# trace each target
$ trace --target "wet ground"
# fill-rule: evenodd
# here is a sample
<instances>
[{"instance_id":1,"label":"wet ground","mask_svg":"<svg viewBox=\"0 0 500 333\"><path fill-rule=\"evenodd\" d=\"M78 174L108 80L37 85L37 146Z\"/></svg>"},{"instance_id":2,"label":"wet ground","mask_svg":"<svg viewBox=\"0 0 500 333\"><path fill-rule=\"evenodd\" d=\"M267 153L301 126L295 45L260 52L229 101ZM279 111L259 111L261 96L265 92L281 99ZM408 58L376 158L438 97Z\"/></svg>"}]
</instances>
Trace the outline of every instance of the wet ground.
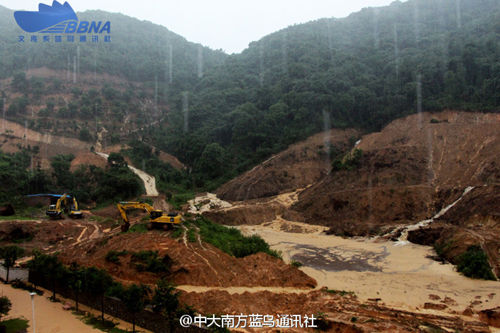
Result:
<instances>
[{"instance_id":1,"label":"wet ground","mask_svg":"<svg viewBox=\"0 0 500 333\"><path fill-rule=\"evenodd\" d=\"M319 270L323 270L331 272L348 271L367 272L382 272L381 265L389 254L386 247L382 246L380 252L375 252L343 246L339 246L322 248L309 245L300 245L287 242L283 242L275 245L286 244L292 247L294 252L298 252L289 258L293 260L299 261L306 266Z\"/></svg>"},{"instance_id":2,"label":"wet ground","mask_svg":"<svg viewBox=\"0 0 500 333\"><path fill-rule=\"evenodd\" d=\"M417 245L406 242L394 242L371 238L344 238L325 235L322 227L316 227L316 231L310 230L315 226L303 225L304 233L292 233L283 231L284 221L276 221L262 225L237 227L246 235L258 234L271 245L272 249L281 251L285 262L300 261L303 265L300 269L318 282L318 288L324 287L337 290L354 291L361 301L376 298L388 306L415 311L423 308L424 303L432 302L431 295L438 295L442 301L447 297L455 301L449 305L449 311L462 311L473 304L476 311L500 306L500 297L496 296L490 300L488 295L498 294L499 282L469 279L458 273L453 265L440 263L431 259L435 253L432 247ZM297 229L301 223L292 223ZM476 302L479 298L484 301Z\"/></svg>"}]
</instances>

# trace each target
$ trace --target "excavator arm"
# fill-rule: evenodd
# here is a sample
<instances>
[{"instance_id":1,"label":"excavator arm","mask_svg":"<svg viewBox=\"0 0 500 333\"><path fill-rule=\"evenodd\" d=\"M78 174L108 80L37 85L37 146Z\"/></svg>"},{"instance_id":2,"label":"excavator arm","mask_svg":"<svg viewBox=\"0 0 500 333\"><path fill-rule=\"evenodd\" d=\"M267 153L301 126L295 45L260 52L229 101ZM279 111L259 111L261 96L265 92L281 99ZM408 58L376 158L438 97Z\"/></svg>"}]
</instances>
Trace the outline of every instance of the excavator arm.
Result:
<instances>
[{"instance_id":1,"label":"excavator arm","mask_svg":"<svg viewBox=\"0 0 500 333\"><path fill-rule=\"evenodd\" d=\"M121 227L122 232L126 232L129 229L130 225L129 219L126 212L129 209L142 209L148 211L148 213L151 213L154 209L153 207L146 203L132 202L121 202L117 204L117 207L123 220L125 223Z\"/></svg>"},{"instance_id":2,"label":"excavator arm","mask_svg":"<svg viewBox=\"0 0 500 333\"><path fill-rule=\"evenodd\" d=\"M46 215L47 215L51 218L62 218L62 207L66 206L67 198L67 194L63 194L57 201L55 206L53 205L50 206L48 211L46 211Z\"/></svg>"},{"instance_id":3,"label":"excavator arm","mask_svg":"<svg viewBox=\"0 0 500 333\"><path fill-rule=\"evenodd\" d=\"M71 205L69 211L70 209L69 216L72 218L81 218L83 217L82 212L79 208L78 205L78 203L75 197L73 197L73 205Z\"/></svg>"}]
</instances>

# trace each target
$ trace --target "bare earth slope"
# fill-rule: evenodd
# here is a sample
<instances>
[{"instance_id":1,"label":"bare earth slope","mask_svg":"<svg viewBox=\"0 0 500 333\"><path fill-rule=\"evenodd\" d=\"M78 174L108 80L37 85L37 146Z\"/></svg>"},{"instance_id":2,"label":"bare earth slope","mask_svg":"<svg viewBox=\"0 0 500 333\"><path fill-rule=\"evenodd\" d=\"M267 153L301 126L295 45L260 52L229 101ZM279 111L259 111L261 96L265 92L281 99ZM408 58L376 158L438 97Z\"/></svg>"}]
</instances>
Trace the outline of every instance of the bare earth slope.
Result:
<instances>
[{"instance_id":1,"label":"bare earth slope","mask_svg":"<svg viewBox=\"0 0 500 333\"><path fill-rule=\"evenodd\" d=\"M443 207L458 198L467 186L490 185L499 181L499 173L496 164L500 156L500 138L499 134L500 116L493 114L479 114L449 111L438 114L425 113L394 121L381 132L364 136L358 148L363 150L363 157L361 165L357 170L334 172L302 193L299 198L300 202L293 209L306 222L334 226L336 233L364 234L371 231L378 232L379 228L404 223L411 223L431 217ZM431 119L437 119L440 123L431 123Z\"/></svg>"},{"instance_id":2,"label":"bare earth slope","mask_svg":"<svg viewBox=\"0 0 500 333\"><path fill-rule=\"evenodd\" d=\"M292 145L286 150L273 156L269 159L246 173L221 186L216 193L222 200L235 201L248 200L272 196L306 187L324 177L329 171L330 162L325 145L329 144L339 150L347 149L350 137L358 138L359 133L352 128L347 130L332 130L327 133L321 133L313 136L302 142Z\"/></svg>"}]
</instances>

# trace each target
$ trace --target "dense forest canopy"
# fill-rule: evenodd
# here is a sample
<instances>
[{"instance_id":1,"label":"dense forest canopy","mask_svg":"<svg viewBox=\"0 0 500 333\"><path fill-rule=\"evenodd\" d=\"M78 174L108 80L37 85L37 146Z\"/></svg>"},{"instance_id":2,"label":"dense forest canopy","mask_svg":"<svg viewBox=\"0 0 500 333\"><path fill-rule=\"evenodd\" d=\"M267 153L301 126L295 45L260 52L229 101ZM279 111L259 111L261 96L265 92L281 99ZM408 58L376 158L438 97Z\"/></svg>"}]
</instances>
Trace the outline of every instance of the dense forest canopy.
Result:
<instances>
[{"instance_id":1,"label":"dense forest canopy","mask_svg":"<svg viewBox=\"0 0 500 333\"><path fill-rule=\"evenodd\" d=\"M153 87L156 80L161 88L155 90L167 106L168 116L142 134L142 139L176 156L191 168L195 186L214 187L291 144L321 130L336 127L357 127L369 131L378 130L392 120L419 111L439 111L447 108L496 112L500 104L500 2L493 0L410 0L404 3L397 1L386 7L366 8L343 19L326 18L304 24L291 26L252 43L242 53L229 56L192 43L160 26L115 14L93 11L78 14L80 19L112 21L112 43L80 44L80 51L72 44L22 45L15 39L20 30L11 17L12 11L0 7L0 50L3 54L0 77L8 77L20 70L37 67L67 69L79 51L79 71L111 73Z\"/></svg>"}]
</instances>

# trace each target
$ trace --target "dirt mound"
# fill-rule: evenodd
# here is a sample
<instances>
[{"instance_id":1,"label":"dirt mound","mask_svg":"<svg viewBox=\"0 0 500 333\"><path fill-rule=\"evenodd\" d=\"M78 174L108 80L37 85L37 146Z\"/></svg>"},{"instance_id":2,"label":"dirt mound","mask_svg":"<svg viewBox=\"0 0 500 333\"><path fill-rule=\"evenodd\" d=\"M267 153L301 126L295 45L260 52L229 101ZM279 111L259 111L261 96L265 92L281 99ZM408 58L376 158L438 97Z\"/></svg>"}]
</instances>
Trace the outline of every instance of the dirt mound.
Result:
<instances>
[{"instance_id":1,"label":"dirt mound","mask_svg":"<svg viewBox=\"0 0 500 333\"><path fill-rule=\"evenodd\" d=\"M259 286L308 288L316 286L316 281L293 266L287 265L280 260L261 253L239 259L229 256L209 244L196 242L185 245L182 241L172 239L169 232L157 231L153 231L143 234L139 233L119 234L90 242L82 243L67 249L59 257L67 264L76 261L83 265L93 265L107 269L115 277L120 280L154 284L161 276L165 275L178 285L208 286L219 287L244 286L248 287ZM131 260L131 252L138 252L142 250L151 251L158 251L160 257L168 256L171 260L172 264L170 272L162 275L148 272L139 272ZM120 252L125 250L129 252L120 257L120 264L107 261L106 256L110 250Z\"/></svg>"},{"instance_id":2,"label":"dirt mound","mask_svg":"<svg viewBox=\"0 0 500 333\"><path fill-rule=\"evenodd\" d=\"M353 129L343 130L334 129L327 134L321 133L313 136L302 142L290 146L287 150L275 155L255 168L223 185L215 192L221 199L229 201L240 201L273 196L303 188L321 179L329 170L330 166L328 149L343 151L348 148L350 138L359 136L359 132Z\"/></svg>"},{"instance_id":3,"label":"dirt mound","mask_svg":"<svg viewBox=\"0 0 500 333\"><path fill-rule=\"evenodd\" d=\"M71 163L71 169L69 169L73 172L81 165L87 165L85 166L93 165L104 169L107 165L107 160L98 155L94 153L90 152L84 152L79 154L75 157L75 158Z\"/></svg>"}]
</instances>

